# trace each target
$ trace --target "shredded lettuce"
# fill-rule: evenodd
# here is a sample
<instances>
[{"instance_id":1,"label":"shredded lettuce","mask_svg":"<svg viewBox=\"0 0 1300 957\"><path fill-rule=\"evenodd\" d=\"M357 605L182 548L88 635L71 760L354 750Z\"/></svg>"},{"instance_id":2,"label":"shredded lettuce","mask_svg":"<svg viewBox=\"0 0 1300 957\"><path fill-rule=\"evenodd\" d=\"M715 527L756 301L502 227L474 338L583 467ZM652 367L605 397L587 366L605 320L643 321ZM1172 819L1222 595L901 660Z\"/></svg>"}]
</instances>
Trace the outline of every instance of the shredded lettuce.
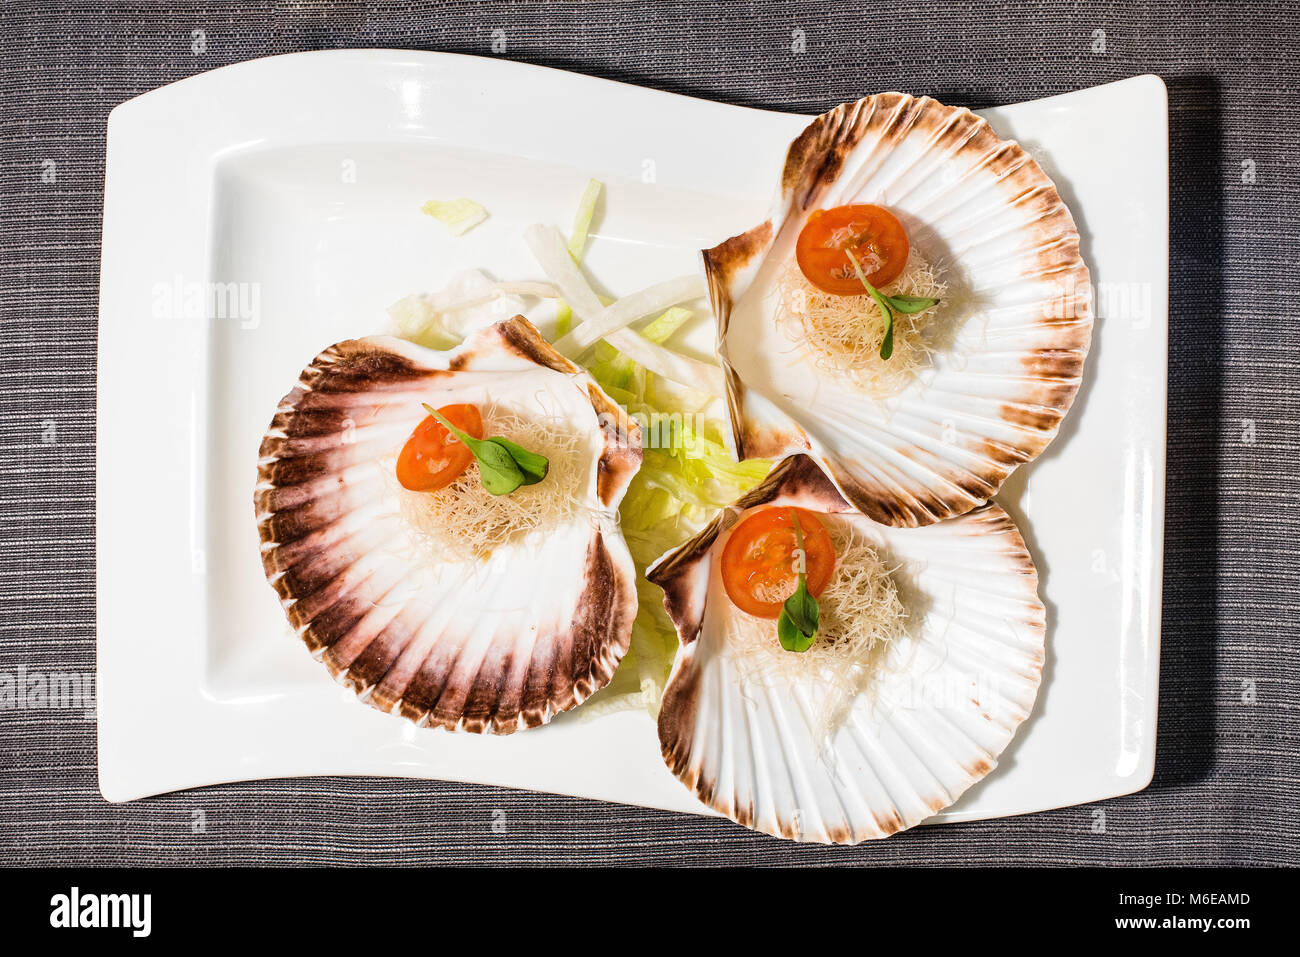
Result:
<instances>
[{"instance_id":1,"label":"shredded lettuce","mask_svg":"<svg viewBox=\"0 0 1300 957\"><path fill-rule=\"evenodd\" d=\"M591 224L604 187L603 183L593 178L588 183L580 200L567 248L576 265L581 263L585 249Z\"/></svg>"},{"instance_id":2,"label":"shredded lettuce","mask_svg":"<svg viewBox=\"0 0 1300 957\"><path fill-rule=\"evenodd\" d=\"M437 292L407 296L390 306L388 312L400 336L429 348L442 350L451 348L479 329L522 312L526 306L522 296L544 297L553 293L549 286L540 283L494 281L478 269L467 269L455 274L445 287Z\"/></svg>"},{"instance_id":3,"label":"shredded lettuce","mask_svg":"<svg viewBox=\"0 0 1300 957\"><path fill-rule=\"evenodd\" d=\"M439 328L440 314L422 295L409 295L390 306L387 311L403 338L434 349L448 349L456 343Z\"/></svg>"},{"instance_id":4,"label":"shredded lettuce","mask_svg":"<svg viewBox=\"0 0 1300 957\"><path fill-rule=\"evenodd\" d=\"M565 335L572 329L573 315L572 309L566 303L562 301L557 304L555 333L556 339Z\"/></svg>"},{"instance_id":5,"label":"shredded lettuce","mask_svg":"<svg viewBox=\"0 0 1300 957\"><path fill-rule=\"evenodd\" d=\"M474 201L463 197L452 200L443 201L437 200L428 200L421 208L424 213L444 224L454 236L462 235L488 218L486 209Z\"/></svg>"},{"instance_id":6,"label":"shredded lettuce","mask_svg":"<svg viewBox=\"0 0 1300 957\"><path fill-rule=\"evenodd\" d=\"M676 333L693 314L691 310L680 306L672 306L640 330L640 334L645 338L657 344L662 345Z\"/></svg>"},{"instance_id":7,"label":"shredded lettuce","mask_svg":"<svg viewBox=\"0 0 1300 957\"><path fill-rule=\"evenodd\" d=\"M583 258L591 224L604 187L602 182L593 178L589 181L579 202L567 248L569 253L575 264L580 265ZM571 332L573 321L573 311L567 303L561 302L557 306L555 340Z\"/></svg>"},{"instance_id":8,"label":"shredded lettuce","mask_svg":"<svg viewBox=\"0 0 1300 957\"><path fill-rule=\"evenodd\" d=\"M656 376L604 342L596 343L584 365L605 391L643 425L643 464L631 483L620 509L620 523L637 569L638 609L629 650L610 683L580 709L591 715L640 707L656 715L678 646L676 631L664 608L662 591L643 577L648 565L698 531L719 510L737 499L765 477L772 463L760 459L736 463L727 447L721 421L702 412L709 397L694 395L670 383L664 388ZM668 339L691 317L691 310L674 306L652 321L643 333L657 343Z\"/></svg>"}]
</instances>

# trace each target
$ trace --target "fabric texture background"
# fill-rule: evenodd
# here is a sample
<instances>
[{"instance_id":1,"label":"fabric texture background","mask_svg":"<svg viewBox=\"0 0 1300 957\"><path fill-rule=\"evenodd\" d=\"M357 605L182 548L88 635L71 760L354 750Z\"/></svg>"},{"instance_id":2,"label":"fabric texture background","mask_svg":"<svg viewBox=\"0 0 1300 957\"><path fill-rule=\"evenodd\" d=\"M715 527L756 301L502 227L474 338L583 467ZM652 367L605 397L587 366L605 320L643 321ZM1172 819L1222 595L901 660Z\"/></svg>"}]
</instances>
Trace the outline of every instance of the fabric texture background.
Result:
<instances>
[{"instance_id":1,"label":"fabric texture background","mask_svg":"<svg viewBox=\"0 0 1300 957\"><path fill-rule=\"evenodd\" d=\"M1297 848L1297 596L1297 421L1300 372L1297 154L1300 4L1252 2L1225 8L1186 2L1057 5L772 2L663 4L633 3L43 3L8 0L0 6L0 399L0 669L93 674L95 662L94 467L97 296L105 123L112 106L152 88L223 65L270 54L336 47L393 47L491 55L492 30L504 30L506 57L732 103L813 113L876 90L901 89L976 108L1047 96L1153 71L1169 84L1171 130L1171 288L1166 563L1157 770L1149 790L1101 804L990 822L922 828L853 849L778 842L723 821L504 789L424 781L325 778L251 782L110 806L97 792L94 720L73 710L0 710L0 846L5 864L462 863L667 864L1300 864ZM790 52L794 29L806 31L806 53ZM194 29L206 31L206 51L190 50Z\"/></svg>"}]
</instances>

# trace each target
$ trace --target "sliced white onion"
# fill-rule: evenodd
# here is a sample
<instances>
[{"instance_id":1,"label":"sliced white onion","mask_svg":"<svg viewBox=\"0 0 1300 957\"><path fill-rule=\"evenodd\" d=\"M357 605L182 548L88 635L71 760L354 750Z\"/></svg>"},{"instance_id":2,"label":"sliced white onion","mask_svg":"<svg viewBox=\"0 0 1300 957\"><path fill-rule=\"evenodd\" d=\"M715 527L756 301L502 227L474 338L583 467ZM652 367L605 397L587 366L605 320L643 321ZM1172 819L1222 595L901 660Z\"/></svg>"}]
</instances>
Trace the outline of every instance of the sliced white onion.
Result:
<instances>
[{"instance_id":1,"label":"sliced white onion","mask_svg":"<svg viewBox=\"0 0 1300 957\"><path fill-rule=\"evenodd\" d=\"M633 330L620 328L602 337L611 345L629 358L656 374L681 384L716 397L726 397L722 371L716 366L682 355L650 341ZM525 229L525 240L546 276L557 288L578 319L589 323L603 312L604 307L573 261L558 229L553 226L538 224Z\"/></svg>"},{"instance_id":2,"label":"sliced white onion","mask_svg":"<svg viewBox=\"0 0 1300 957\"><path fill-rule=\"evenodd\" d=\"M621 329L602 337L617 350L654 373L701 392L724 399L726 394L722 371L719 367L681 354L650 341L632 329Z\"/></svg>"},{"instance_id":3,"label":"sliced white onion","mask_svg":"<svg viewBox=\"0 0 1300 957\"><path fill-rule=\"evenodd\" d=\"M517 295L526 295L544 299L555 299L560 298L559 290L551 283L531 281L501 281L496 284L498 289L503 293Z\"/></svg>"},{"instance_id":4,"label":"sliced white onion","mask_svg":"<svg viewBox=\"0 0 1300 957\"><path fill-rule=\"evenodd\" d=\"M577 317L585 322L597 316L603 309L602 304L575 264L558 229L551 225L536 224L525 229L525 240L546 276L558 289L563 299L573 311Z\"/></svg>"},{"instance_id":5,"label":"sliced white onion","mask_svg":"<svg viewBox=\"0 0 1300 957\"><path fill-rule=\"evenodd\" d=\"M468 296L451 294L447 292L425 294L420 297L438 312L452 312L482 306L506 297L523 296L530 296L543 299L558 299L561 295L554 285L548 283L523 281L521 282L496 282L486 291Z\"/></svg>"},{"instance_id":6,"label":"sliced white onion","mask_svg":"<svg viewBox=\"0 0 1300 957\"><path fill-rule=\"evenodd\" d=\"M602 309L598 315L580 325L553 344L561 354L573 357L600 339L641 319L660 312L676 304L707 295L707 286L699 275L688 275L658 283L640 291L619 299Z\"/></svg>"}]
</instances>

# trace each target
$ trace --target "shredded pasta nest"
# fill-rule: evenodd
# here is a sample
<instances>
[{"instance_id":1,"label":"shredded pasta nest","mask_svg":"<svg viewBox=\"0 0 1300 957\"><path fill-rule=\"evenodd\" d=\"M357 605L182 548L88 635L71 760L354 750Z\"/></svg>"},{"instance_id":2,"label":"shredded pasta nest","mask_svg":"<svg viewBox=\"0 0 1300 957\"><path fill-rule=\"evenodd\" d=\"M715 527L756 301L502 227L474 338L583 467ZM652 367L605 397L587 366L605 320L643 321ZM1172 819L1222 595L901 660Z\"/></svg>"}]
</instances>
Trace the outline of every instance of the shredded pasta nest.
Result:
<instances>
[{"instance_id":1,"label":"shredded pasta nest","mask_svg":"<svg viewBox=\"0 0 1300 957\"><path fill-rule=\"evenodd\" d=\"M878 355L885 335L885 319L871 295L838 296L820 290L805 279L796 262L789 262L778 279L777 322L786 338L808 350L817 366L871 397L882 398L898 393L930 365L932 345L927 332L945 306L944 302L916 314L895 313L893 351L888 361ZM880 291L885 294L945 299L949 289L939 270L913 250L901 276Z\"/></svg>"},{"instance_id":2,"label":"shredded pasta nest","mask_svg":"<svg viewBox=\"0 0 1300 957\"><path fill-rule=\"evenodd\" d=\"M822 515L836 552L835 573L819 597L820 617L818 637L806 652L788 652L779 644L774 620L761 619L730 606L725 637L729 654L735 661L742 680L742 693L750 693L755 685L765 685L773 678L788 679L811 690L811 703L818 734L827 739L845 718L855 698L870 685L890 640L903 635L908 626L909 615L893 575L898 569L889 567L866 536L838 516Z\"/></svg>"},{"instance_id":3,"label":"shredded pasta nest","mask_svg":"<svg viewBox=\"0 0 1300 957\"><path fill-rule=\"evenodd\" d=\"M561 414L543 410L541 402L529 409L492 402L481 408L485 437L503 437L549 459L548 475L538 484L522 486L507 495L494 496L482 486L476 461L450 485L433 492L410 491L397 483L394 470L387 461L384 467L398 495L399 511L417 549L433 561L484 560L504 545L531 541L591 510L585 499L591 455L586 447L589 437Z\"/></svg>"}]
</instances>

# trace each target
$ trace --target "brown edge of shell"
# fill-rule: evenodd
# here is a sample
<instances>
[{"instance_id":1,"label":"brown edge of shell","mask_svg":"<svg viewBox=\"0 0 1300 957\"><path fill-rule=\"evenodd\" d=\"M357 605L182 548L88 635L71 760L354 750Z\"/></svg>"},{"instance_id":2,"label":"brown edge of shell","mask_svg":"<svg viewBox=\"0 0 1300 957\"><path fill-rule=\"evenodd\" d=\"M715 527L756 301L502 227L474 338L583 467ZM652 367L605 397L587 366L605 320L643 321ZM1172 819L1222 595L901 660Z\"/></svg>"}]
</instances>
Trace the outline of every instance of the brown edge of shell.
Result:
<instances>
[{"instance_id":1,"label":"brown edge of shell","mask_svg":"<svg viewBox=\"0 0 1300 957\"><path fill-rule=\"evenodd\" d=\"M300 596L293 580L277 566L277 550L297 539L281 540L286 530L276 519L285 506L273 507L271 500L277 491L329 473L327 468L318 475L281 461L280 454L300 434L322 435L338 429L344 416L328 410L311 410L312 423L306 432L293 429L304 401L347 362L360 366L348 375L373 383L397 383L421 379L431 380L473 368L475 348L487 346L493 334L506 349L534 364L570 376L586 378L583 391L597 414L605 445L597 465L597 495L607 508L618 503L642 461L641 428L580 368L556 351L526 318L519 315L486 328L456 350L446 369L420 365L405 355L382 346L383 337L346 340L323 349L302 372L298 384L280 402L260 445L256 491L254 497L264 570L291 623L313 655L321 659L334 677L376 709L451 730L504 734L545 723L555 714L571 709L608 683L629 645L637 601L635 578L624 581L599 528L593 531L586 561L587 589L574 613L575 647L597 648L594 636L598 630L618 635L616 641L591 658L588 674L574 674L567 694L555 696L550 676L543 682L545 700L524 701L511 720L503 721L476 702L481 714L438 715L435 708L412 708L403 696L381 704L371 695L384 676L369 680L350 674L351 666L341 668L327 659L331 638L315 634L316 627L325 625L295 612ZM291 507L310 507L313 500L308 496ZM464 700L468 708L477 689L472 688ZM304 534L317 526L297 530Z\"/></svg>"},{"instance_id":2,"label":"brown edge of shell","mask_svg":"<svg viewBox=\"0 0 1300 957\"><path fill-rule=\"evenodd\" d=\"M584 377L587 396L597 415L605 441L605 450L598 462L598 494L603 505L610 506L621 498L631 480L639 469L643 458L641 428L584 370L555 350L535 326L522 316L516 316L497 325L504 341L521 356L537 364L568 375Z\"/></svg>"},{"instance_id":3,"label":"brown edge of shell","mask_svg":"<svg viewBox=\"0 0 1300 957\"><path fill-rule=\"evenodd\" d=\"M698 639L704 608L692 608L687 580L709 572L701 566L720 534L730 527L742 511L786 497L800 499L802 505L830 513L854 511L824 471L808 455L795 454L780 462L760 484L715 518L705 529L650 568L646 577L664 590L666 607L684 648ZM657 723L661 754L668 768L702 803L742 826L794 841L802 838L794 823L779 822L776 832L757 827L753 807L738 807L721 800L714 786L691 767L690 756L700 695L697 671L676 667L664 692ZM1031 618L1026 624L1040 637L1040 647L1032 663L1032 679L1039 687L1044 663L1045 607L1039 595L1039 575L1023 536L1008 513L991 501L961 516L963 521L980 525L980 535L1007 535L1007 550L1014 554L1018 573L1029 578L1035 601ZM884 817L873 815L880 836L863 840L886 838L919 822L905 823L895 807ZM825 844L857 844L849 827L829 826ZM982 759L966 770L971 779L966 790L988 774L997 764ZM930 803L930 812L936 813L960 798L960 792L949 802ZM1008 741L1008 746L1028 715L1027 711L1017 722Z\"/></svg>"},{"instance_id":4,"label":"brown edge of shell","mask_svg":"<svg viewBox=\"0 0 1300 957\"><path fill-rule=\"evenodd\" d=\"M1012 203L1032 203L1039 208L1039 221L1050 222L1060 241L1042 246L1038 253L1040 271L1057 276L1066 294L1061 315L1045 309L1044 322L1073 327L1059 347L1026 355L1025 374L1046 383L1032 400L1003 407L1004 417L1018 425L1026 438L1010 453L990 456L999 464L974 493L976 505L989 500L1016 467L1037 457L1054 438L1078 391L1091 337L1090 274L1080 255L1078 229L1056 186L1033 157L1014 140L1002 140L985 120L965 108L944 105L931 98L887 91L841 105L815 118L791 144L783 167L779 209L760 225L701 252L711 305L717 325L717 342L726 372L727 403L737 454L741 460L804 451L798 436L763 435L761 430L746 428L743 412L745 385L727 361L722 347L734 307L732 288L735 278L767 253L790 213L809 209L841 171L848 156L868 133L878 133L884 142L898 141L917 130L936 136L951 135L986 158L984 165L1015 189ZM973 507L969 502L942 502L935 515L909 508L859 484L840 481L841 489L857 509L884 523L916 526L957 516Z\"/></svg>"}]
</instances>

